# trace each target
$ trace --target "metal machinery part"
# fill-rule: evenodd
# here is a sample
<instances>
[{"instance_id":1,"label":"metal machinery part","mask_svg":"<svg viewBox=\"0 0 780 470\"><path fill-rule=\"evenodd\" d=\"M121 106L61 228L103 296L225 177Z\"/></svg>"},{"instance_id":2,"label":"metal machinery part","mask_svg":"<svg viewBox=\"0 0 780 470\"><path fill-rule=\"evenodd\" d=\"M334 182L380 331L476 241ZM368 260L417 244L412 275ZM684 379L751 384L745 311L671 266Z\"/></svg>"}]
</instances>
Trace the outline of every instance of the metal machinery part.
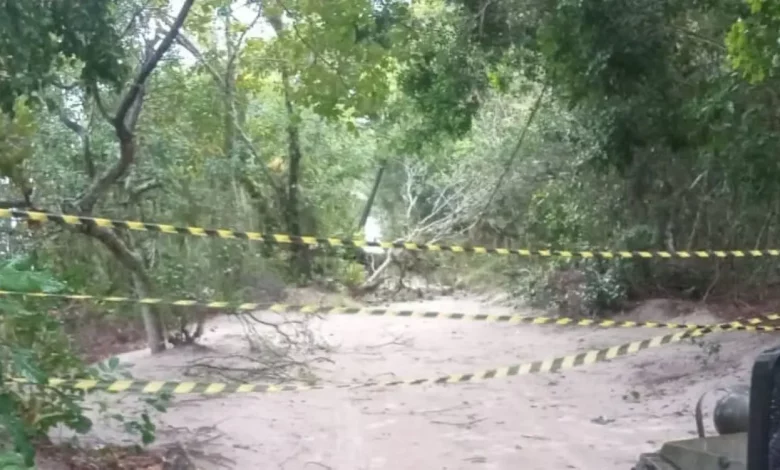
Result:
<instances>
[{"instance_id":1,"label":"metal machinery part","mask_svg":"<svg viewBox=\"0 0 780 470\"><path fill-rule=\"evenodd\" d=\"M762 353L754 363L751 380L750 407L750 428L748 432L747 447L747 470L780 470L780 347L776 347Z\"/></svg>"},{"instance_id":2,"label":"metal machinery part","mask_svg":"<svg viewBox=\"0 0 780 470\"><path fill-rule=\"evenodd\" d=\"M767 437L768 443L768 470L780 470L780 369L774 367L774 385L769 409L764 411L770 418L770 429Z\"/></svg>"},{"instance_id":3,"label":"metal machinery part","mask_svg":"<svg viewBox=\"0 0 780 470\"><path fill-rule=\"evenodd\" d=\"M746 470L747 446L747 433L738 433L706 438L700 438L668 442L663 445L659 451L640 455L638 463L634 466L632 470Z\"/></svg>"},{"instance_id":4,"label":"metal machinery part","mask_svg":"<svg viewBox=\"0 0 780 470\"><path fill-rule=\"evenodd\" d=\"M750 387L747 385L735 385L733 386L720 388L706 392L701 396L696 405L695 412L695 418L698 437L702 438L706 437L704 429L702 407L704 399L712 392L722 392L726 394L718 399L715 405L713 413L713 420L716 431L721 435L748 432Z\"/></svg>"},{"instance_id":5,"label":"metal machinery part","mask_svg":"<svg viewBox=\"0 0 780 470\"><path fill-rule=\"evenodd\" d=\"M642 454L634 470L780 470L780 346L764 351L754 362L748 396L748 431L711 437L668 442L664 444L658 452ZM744 425L745 390L732 387L730 392L718 401L713 414L716 428L720 434L741 429ZM700 434L703 427L696 424Z\"/></svg>"},{"instance_id":6,"label":"metal machinery part","mask_svg":"<svg viewBox=\"0 0 780 470\"><path fill-rule=\"evenodd\" d=\"M697 431L699 438L668 442L664 444L658 452L642 454L633 470L747 470L747 434L749 426L750 408L750 387L745 385L735 385L710 391L701 396L696 405L695 416ZM716 401L713 413L714 426L719 436L705 437L702 408L704 398L713 392L723 392L722 396Z\"/></svg>"}]
</instances>

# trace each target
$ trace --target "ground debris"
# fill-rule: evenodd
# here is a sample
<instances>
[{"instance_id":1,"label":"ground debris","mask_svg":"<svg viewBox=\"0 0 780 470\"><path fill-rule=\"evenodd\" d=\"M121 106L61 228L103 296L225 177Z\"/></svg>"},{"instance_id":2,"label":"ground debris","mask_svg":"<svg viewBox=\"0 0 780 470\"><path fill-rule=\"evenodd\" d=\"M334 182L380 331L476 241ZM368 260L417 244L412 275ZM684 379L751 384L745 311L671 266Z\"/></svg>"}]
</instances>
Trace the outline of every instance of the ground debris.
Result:
<instances>
[{"instance_id":1,"label":"ground debris","mask_svg":"<svg viewBox=\"0 0 780 470\"><path fill-rule=\"evenodd\" d=\"M145 449L110 445L92 449L75 447L68 444L44 444L39 446L36 458L36 467L40 470L196 470L195 466L181 446L170 446L164 449Z\"/></svg>"}]
</instances>

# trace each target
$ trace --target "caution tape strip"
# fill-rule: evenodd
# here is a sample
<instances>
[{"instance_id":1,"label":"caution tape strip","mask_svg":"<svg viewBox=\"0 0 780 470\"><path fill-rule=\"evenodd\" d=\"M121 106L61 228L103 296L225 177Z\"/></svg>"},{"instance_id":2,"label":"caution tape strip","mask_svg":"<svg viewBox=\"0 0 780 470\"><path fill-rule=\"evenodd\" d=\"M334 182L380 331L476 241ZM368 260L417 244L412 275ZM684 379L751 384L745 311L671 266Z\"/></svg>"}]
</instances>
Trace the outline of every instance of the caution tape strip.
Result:
<instances>
[{"instance_id":1,"label":"caution tape strip","mask_svg":"<svg viewBox=\"0 0 780 470\"><path fill-rule=\"evenodd\" d=\"M555 316L530 316L515 314L471 314L455 312L400 310L377 308L271 303L238 303L219 301L171 300L160 298L138 298L114 296L98 296L78 294L62 294L0 290L0 296L15 296L39 298L53 298L66 300L117 303L157 305L164 305L180 307L195 307L233 311L272 311L278 313L296 313L316 315L344 315L363 316L459 320L494 323L619 328L685 329L690 330L715 327L726 330L751 331L779 331L780 326L762 325L763 322L780 320L780 314L769 313L759 317L710 325L687 323L619 320L609 319L583 319Z\"/></svg>"},{"instance_id":2,"label":"caution tape strip","mask_svg":"<svg viewBox=\"0 0 780 470\"><path fill-rule=\"evenodd\" d=\"M569 258L599 258L606 259L653 258L713 258L776 257L780 256L780 249L752 250L708 250L674 251L618 250L614 251L592 250L538 250L446 244L421 244L410 242L368 241L357 239L330 237L300 236L285 234L271 234L256 232L172 225L62 214L12 209L0 209L0 218L17 218L43 222L55 222L68 225L97 226L106 228L208 237L227 239L238 239L263 242L271 244L320 245L335 247L378 247L388 249L393 248L416 251L425 251L488 254Z\"/></svg>"},{"instance_id":3,"label":"caution tape strip","mask_svg":"<svg viewBox=\"0 0 780 470\"><path fill-rule=\"evenodd\" d=\"M557 372L635 354L641 351L681 341L686 338L700 337L721 329L715 327L679 332L601 349L597 349L566 356L496 368L473 373L445 375L433 378L404 379L388 381L374 381L357 384L329 385L276 385L245 383L233 384L216 382L210 383L183 381L118 380L114 381L106 381L87 379L76 380L62 379L50 379L47 384L52 387L70 388L88 391L103 391L113 393L134 393L151 394L165 392L172 394L203 394L208 395L254 393L271 393L331 389L353 389L369 387L391 387L435 385L478 382L486 380L533 374ZM36 385L35 383L24 379L12 379L19 385Z\"/></svg>"}]
</instances>

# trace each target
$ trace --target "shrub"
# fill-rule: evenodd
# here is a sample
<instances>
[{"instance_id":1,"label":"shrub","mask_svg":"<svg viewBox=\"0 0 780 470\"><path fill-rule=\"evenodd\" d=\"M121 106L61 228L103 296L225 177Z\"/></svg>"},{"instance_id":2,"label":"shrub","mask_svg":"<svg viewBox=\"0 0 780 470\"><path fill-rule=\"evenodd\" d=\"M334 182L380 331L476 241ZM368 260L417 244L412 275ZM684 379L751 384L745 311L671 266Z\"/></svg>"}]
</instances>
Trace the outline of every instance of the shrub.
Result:
<instances>
[{"instance_id":1,"label":"shrub","mask_svg":"<svg viewBox=\"0 0 780 470\"><path fill-rule=\"evenodd\" d=\"M56 315L49 311L46 299L0 297L0 433L6 436L0 442L10 443L10 447L1 451L22 454L27 465L32 465L34 456L33 442L37 439L44 438L50 429L59 425L64 425L78 432L87 432L91 427L91 423L84 413L82 391L65 389L54 389L48 386L48 378L52 376L66 377L83 375L86 371L85 365L74 353ZM0 288L5 290L54 293L62 291L65 287L46 272L36 271L30 262L22 257L0 264ZM15 377L27 380L30 384L22 387L12 381Z\"/></svg>"},{"instance_id":2,"label":"shrub","mask_svg":"<svg viewBox=\"0 0 780 470\"><path fill-rule=\"evenodd\" d=\"M560 314L575 315L600 316L620 308L628 296L628 286L625 280L627 276L625 262L617 260L609 262L597 260L575 261L556 260L527 265L520 268L510 268L506 274L510 281L510 292L532 306L540 308L555 308Z\"/></svg>"},{"instance_id":3,"label":"shrub","mask_svg":"<svg viewBox=\"0 0 780 470\"><path fill-rule=\"evenodd\" d=\"M50 299L27 297L0 296L0 468L26 468L34 464L35 443L46 440L49 430L62 425L82 434L92 429L92 421L85 415L89 410L85 405L85 392L77 389L49 386L49 377L76 378L116 379L118 374L125 378L129 376L115 357L95 367L88 367L76 354ZM0 263L0 290L56 293L64 291L66 286L47 272L38 270L28 258L18 258ZM137 420L114 415L110 417L122 423L126 431L140 436L142 443L147 444L154 440L154 426L149 417L149 413L145 408ZM143 397L143 402L148 406L164 412L164 402L157 397ZM23 385L13 379L22 379L27 383Z\"/></svg>"}]
</instances>

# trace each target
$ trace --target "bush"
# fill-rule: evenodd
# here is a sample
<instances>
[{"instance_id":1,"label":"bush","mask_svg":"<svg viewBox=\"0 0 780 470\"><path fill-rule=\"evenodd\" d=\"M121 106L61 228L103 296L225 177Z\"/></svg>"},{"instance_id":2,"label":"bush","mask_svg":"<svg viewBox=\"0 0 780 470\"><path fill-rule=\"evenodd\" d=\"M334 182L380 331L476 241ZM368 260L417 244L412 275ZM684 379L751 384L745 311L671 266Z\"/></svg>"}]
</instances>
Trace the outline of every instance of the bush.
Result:
<instances>
[{"instance_id":1,"label":"bush","mask_svg":"<svg viewBox=\"0 0 780 470\"><path fill-rule=\"evenodd\" d=\"M621 260L599 265L588 264L584 269L584 281L581 293L583 302L584 313L593 316L600 316L606 312L611 312L620 308L627 299L628 295L628 289L625 270Z\"/></svg>"},{"instance_id":2,"label":"bush","mask_svg":"<svg viewBox=\"0 0 780 470\"><path fill-rule=\"evenodd\" d=\"M26 470L30 468L29 466L25 464L25 459L22 455L17 452L9 450L0 450L0 469L5 470Z\"/></svg>"},{"instance_id":3,"label":"bush","mask_svg":"<svg viewBox=\"0 0 780 470\"><path fill-rule=\"evenodd\" d=\"M532 265L509 269L506 274L510 281L510 292L530 305L539 308L554 308L559 314L572 315L602 316L621 307L628 297L627 275L625 261L618 260L609 262L599 260L573 261L558 260L548 262L542 261Z\"/></svg>"},{"instance_id":4,"label":"bush","mask_svg":"<svg viewBox=\"0 0 780 470\"><path fill-rule=\"evenodd\" d=\"M117 374L127 377L117 359L113 358L91 369L76 355L58 317L51 300L31 297L0 297L0 468L25 468L34 464L35 443L47 440L48 432L57 426L64 426L78 433L87 433L92 427L92 421L86 416L85 391L49 386L49 378L77 378L116 379ZM17 258L0 264L0 290L56 293L64 291L66 286L47 272L38 270L27 258ZM154 438L154 426L150 420L148 411L144 410L138 421L112 416L117 421L121 421L127 431L140 436L143 443L148 445ZM156 398L145 397L144 401L152 407L164 412L164 405ZM21 385L13 379L23 379L28 383Z\"/></svg>"},{"instance_id":5,"label":"bush","mask_svg":"<svg viewBox=\"0 0 780 470\"><path fill-rule=\"evenodd\" d=\"M314 282L323 287L334 290L344 287L350 288L362 285L366 279L366 269L362 262L367 255L362 250L348 247L325 247L316 252L317 255L312 257L312 270Z\"/></svg>"},{"instance_id":6,"label":"bush","mask_svg":"<svg viewBox=\"0 0 780 470\"><path fill-rule=\"evenodd\" d=\"M34 456L33 442L45 437L51 428L62 425L82 433L91 429L91 422L85 417L82 405L84 394L80 390L54 389L48 386L49 377L63 377L82 376L86 371L85 365L72 351L67 337L62 330L60 322L49 310L48 302L43 299L34 300L8 297L0 297L0 433L6 436L1 441L11 445L0 452L17 452L23 456L27 465L32 465ZM38 272L26 259L20 258L3 263L0 267L0 288L7 290L56 293L62 291L66 287L45 272ZM15 378L26 379L31 384L22 387L10 381Z\"/></svg>"}]
</instances>

